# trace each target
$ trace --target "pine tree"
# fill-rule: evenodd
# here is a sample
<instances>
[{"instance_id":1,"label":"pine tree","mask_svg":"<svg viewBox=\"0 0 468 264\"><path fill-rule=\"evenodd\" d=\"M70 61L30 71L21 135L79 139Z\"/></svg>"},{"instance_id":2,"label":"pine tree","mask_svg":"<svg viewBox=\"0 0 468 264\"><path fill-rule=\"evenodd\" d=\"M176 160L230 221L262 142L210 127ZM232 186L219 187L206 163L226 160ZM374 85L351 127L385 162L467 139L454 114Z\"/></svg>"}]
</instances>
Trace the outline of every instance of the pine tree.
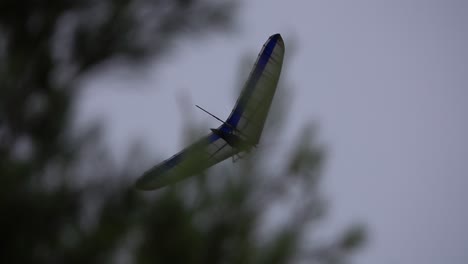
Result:
<instances>
[{"instance_id":1,"label":"pine tree","mask_svg":"<svg viewBox=\"0 0 468 264\"><path fill-rule=\"evenodd\" d=\"M325 206L320 197L318 181L324 154L323 149L314 142L313 129L305 129L304 135L300 135L283 169L273 176L261 169L258 155L241 163L236 171L223 171L223 167L174 186L149 194L134 190L130 179L132 164L117 166L109 157L109 148L101 143L99 127L91 126L78 132L70 130L80 87L79 81L97 69L118 63L133 66L141 65L150 60L157 61L171 53L171 43L182 37L199 37L215 31L221 32L232 26L237 5L232 1L219 1L106 0L102 1L70 0L35 1L30 0L5 0L0 3L0 232L0 263L298 263L302 261L322 263L338 263L348 261L349 253L361 243L363 236L362 228L354 227L334 240L309 245L305 242L311 235L306 229L321 222ZM269 229L263 227L272 221L265 219L274 205L297 199L294 207L281 207L291 216L282 224ZM79 181L90 178L94 181Z\"/></svg>"}]
</instances>

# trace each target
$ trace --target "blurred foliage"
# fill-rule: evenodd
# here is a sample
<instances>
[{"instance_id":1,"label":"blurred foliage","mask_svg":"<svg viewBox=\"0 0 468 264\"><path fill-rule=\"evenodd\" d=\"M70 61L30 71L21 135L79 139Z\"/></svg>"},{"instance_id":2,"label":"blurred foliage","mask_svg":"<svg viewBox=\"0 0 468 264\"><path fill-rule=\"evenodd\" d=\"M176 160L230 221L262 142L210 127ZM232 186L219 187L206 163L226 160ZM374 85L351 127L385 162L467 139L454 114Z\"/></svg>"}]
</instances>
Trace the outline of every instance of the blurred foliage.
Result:
<instances>
[{"instance_id":1,"label":"blurred foliage","mask_svg":"<svg viewBox=\"0 0 468 264\"><path fill-rule=\"evenodd\" d=\"M259 168L259 155L238 164L236 172L223 167L169 188L148 194L133 190L131 179L137 155L130 151L128 164L117 166L109 157L107 148L99 142L100 131L94 127L72 134L73 110L79 88L78 80L97 68L123 61L130 65L140 65L149 59L158 60L169 53L175 41L183 37L197 38L214 31L223 31L232 27L236 5L233 1L185 0L174 1L154 0L56 0L46 1L24 0L2 0L0 4L0 187L0 263L291 263L295 262L338 263L346 262L351 252L363 241L363 230L356 226L331 241L304 243L311 235L309 229L322 220L324 205L317 188L324 152L310 137L311 130L300 136L283 170L278 169L274 175ZM288 219L269 228L271 211L279 206Z\"/></svg>"}]
</instances>

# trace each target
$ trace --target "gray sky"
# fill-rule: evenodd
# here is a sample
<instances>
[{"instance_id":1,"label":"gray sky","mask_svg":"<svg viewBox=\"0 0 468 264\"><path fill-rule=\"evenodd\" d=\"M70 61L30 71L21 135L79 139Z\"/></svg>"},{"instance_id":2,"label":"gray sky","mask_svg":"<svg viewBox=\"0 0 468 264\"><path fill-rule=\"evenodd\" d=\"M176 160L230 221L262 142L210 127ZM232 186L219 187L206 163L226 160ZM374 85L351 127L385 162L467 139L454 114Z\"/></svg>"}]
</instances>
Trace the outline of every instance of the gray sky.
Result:
<instances>
[{"instance_id":1,"label":"gray sky","mask_svg":"<svg viewBox=\"0 0 468 264\"><path fill-rule=\"evenodd\" d=\"M465 137L468 133L468 1L404 1L245 1L242 7L239 32L229 36L224 35L193 43L181 42L177 44L180 52L161 67L134 74L111 73L83 84L89 86L109 86L113 89L91 89L84 94L79 115L81 122L98 117L104 118L109 129L109 141L114 144L117 152L125 148L133 138L145 139L146 145L157 160L172 155L182 147L181 136L182 122L181 111L189 109L187 115L197 123L215 126L217 122L192 106L196 102L223 118L228 115L234 103L240 59L248 51L257 53L270 34L281 33L285 39L287 62L283 79L293 84L289 92L292 98L285 135L293 135L309 120L319 123L321 140L326 144L330 152L324 177L325 194L331 205L326 228L331 234L353 222L363 222L368 225L370 240L368 246L356 256L356 263L468 263L468 191L468 142ZM180 93L189 93L188 108L181 108L177 98ZM295 47L288 55L288 44Z\"/></svg>"}]
</instances>

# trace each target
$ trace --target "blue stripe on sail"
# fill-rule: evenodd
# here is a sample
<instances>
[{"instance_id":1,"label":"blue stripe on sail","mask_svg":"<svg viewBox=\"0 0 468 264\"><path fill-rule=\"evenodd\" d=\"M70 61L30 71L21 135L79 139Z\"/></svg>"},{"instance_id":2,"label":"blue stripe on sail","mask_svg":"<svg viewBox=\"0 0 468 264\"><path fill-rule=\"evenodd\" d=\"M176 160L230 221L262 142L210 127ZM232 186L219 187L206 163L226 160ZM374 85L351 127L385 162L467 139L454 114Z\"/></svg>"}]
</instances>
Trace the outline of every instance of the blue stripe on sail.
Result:
<instances>
[{"instance_id":1,"label":"blue stripe on sail","mask_svg":"<svg viewBox=\"0 0 468 264\"><path fill-rule=\"evenodd\" d=\"M214 134L212 134L208 137L208 141L211 143L215 141L220 138L219 136L213 133Z\"/></svg>"},{"instance_id":2,"label":"blue stripe on sail","mask_svg":"<svg viewBox=\"0 0 468 264\"><path fill-rule=\"evenodd\" d=\"M226 133L230 133L233 129L229 126L225 124L222 125L222 126L218 128L221 131ZM208 137L208 141L211 143L215 141L221 137L217 135L213 133L214 134L212 134Z\"/></svg>"},{"instance_id":3,"label":"blue stripe on sail","mask_svg":"<svg viewBox=\"0 0 468 264\"><path fill-rule=\"evenodd\" d=\"M230 133L233 129L229 126L225 124L223 124L220 129L222 132Z\"/></svg>"},{"instance_id":4,"label":"blue stripe on sail","mask_svg":"<svg viewBox=\"0 0 468 264\"><path fill-rule=\"evenodd\" d=\"M162 164L165 169L169 169L172 168L178 164L182 159L182 153L181 153L174 156Z\"/></svg>"},{"instance_id":5,"label":"blue stripe on sail","mask_svg":"<svg viewBox=\"0 0 468 264\"><path fill-rule=\"evenodd\" d=\"M261 54L256 67L253 72L252 76L246 85L245 92L242 96L237 106L234 110L232 115L227 121L227 123L234 127L236 127L244 111L244 109L255 88L257 83L261 76L269 60L279 38L281 34L274 34L271 38L265 47L262 54Z\"/></svg>"}]
</instances>

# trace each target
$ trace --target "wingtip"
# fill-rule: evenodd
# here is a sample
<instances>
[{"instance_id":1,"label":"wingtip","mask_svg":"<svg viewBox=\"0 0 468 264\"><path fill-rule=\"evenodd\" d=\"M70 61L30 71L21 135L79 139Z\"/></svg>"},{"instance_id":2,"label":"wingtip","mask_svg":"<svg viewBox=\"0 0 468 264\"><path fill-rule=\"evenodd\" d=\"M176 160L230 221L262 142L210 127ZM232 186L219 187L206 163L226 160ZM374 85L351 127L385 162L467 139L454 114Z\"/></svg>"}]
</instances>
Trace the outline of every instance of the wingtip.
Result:
<instances>
[{"instance_id":1,"label":"wingtip","mask_svg":"<svg viewBox=\"0 0 468 264\"><path fill-rule=\"evenodd\" d=\"M284 46L284 42L282 37L280 33L277 33L273 35L270 38L270 40L273 40L277 42L278 43L282 43Z\"/></svg>"},{"instance_id":2,"label":"wingtip","mask_svg":"<svg viewBox=\"0 0 468 264\"><path fill-rule=\"evenodd\" d=\"M146 183L145 185L145 182L141 179L143 178L141 178L136 181L135 180L134 187L134 188L141 191L145 191L150 190L150 187L149 189Z\"/></svg>"},{"instance_id":3,"label":"wingtip","mask_svg":"<svg viewBox=\"0 0 468 264\"><path fill-rule=\"evenodd\" d=\"M134 188L141 191L147 191L155 189L157 187L154 187L148 174L148 171L138 178L134 183Z\"/></svg>"},{"instance_id":4,"label":"wingtip","mask_svg":"<svg viewBox=\"0 0 468 264\"><path fill-rule=\"evenodd\" d=\"M271 38L282 39L281 34L279 33L275 33L277 34L273 34L271 37Z\"/></svg>"}]
</instances>

